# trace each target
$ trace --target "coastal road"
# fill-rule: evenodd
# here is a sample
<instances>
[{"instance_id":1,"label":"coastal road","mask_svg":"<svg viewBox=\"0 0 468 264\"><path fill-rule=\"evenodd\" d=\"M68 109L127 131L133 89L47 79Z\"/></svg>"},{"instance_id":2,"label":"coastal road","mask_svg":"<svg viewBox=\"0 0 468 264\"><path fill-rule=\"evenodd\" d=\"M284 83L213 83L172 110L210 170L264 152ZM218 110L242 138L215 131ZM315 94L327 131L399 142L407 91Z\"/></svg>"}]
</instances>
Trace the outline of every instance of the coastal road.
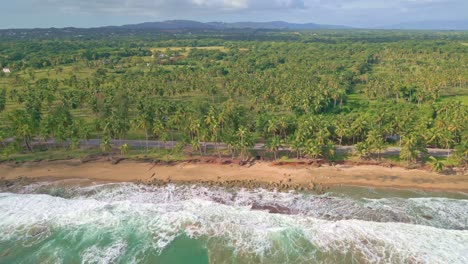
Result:
<instances>
[{"instance_id":1,"label":"coastal road","mask_svg":"<svg viewBox=\"0 0 468 264\"><path fill-rule=\"evenodd\" d=\"M112 146L117 147L126 144L132 148L170 148L174 147L178 143L175 141L166 141L166 142L151 140L148 141L144 140L120 140L114 139L110 142ZM430 148L427 155L437 157L447 157L453 150ZM227 145L222 143L218 144L211 142L200 142L200 144L203 148L210 149L227 149ZM81 146L90 147L100 147L101 139L91 139L89 140L81 140L80 143ZM53 140L49 140L45 141L35 141L32 145L36 146L41 145L69 145L71 142L65 142L60 144ZM345 154L354 152L354 146L336 146L336 153L341 154ZM382 155L399 155L402 148L396 147L389 147L382 151ZM265 144L257 143L253 149L259 151L265 150ZM290 150L287 148L282 148L283 151Z\"/></svg>"}]
</instances>

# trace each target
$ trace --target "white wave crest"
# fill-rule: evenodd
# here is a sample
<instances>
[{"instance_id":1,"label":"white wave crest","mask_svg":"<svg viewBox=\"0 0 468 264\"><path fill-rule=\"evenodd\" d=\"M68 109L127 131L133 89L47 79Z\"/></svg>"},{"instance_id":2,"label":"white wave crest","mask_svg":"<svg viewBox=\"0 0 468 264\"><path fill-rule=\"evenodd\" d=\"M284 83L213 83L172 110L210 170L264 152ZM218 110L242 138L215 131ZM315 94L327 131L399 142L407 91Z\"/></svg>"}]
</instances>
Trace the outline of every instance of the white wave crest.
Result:
<instances>
[{"instance_id":1,"label":"white wave crest","mask_svg":"<svg viewBox=\"0 0 468 264\"><path fill-rule=\"evenodd\" d=\"M82 254L82 264L102 264L115 263L118 258L124 251L127 245L124 241L118 241L107 247L103 248L97 246L93 246L85 250Z\"/></svg>"},{"instance_id":2,"label":"white wave crest","mask_svg":"<svg viewBox=\"0 0 468 264\"><path fill-rule=\"evenodd\" d=\"M313 261L316 257L310 247L323 253L337 252L362 262L398 263L402 262L427 263L468 263L468 231L443 229L424 225L393 222L376 222L357 219L327 220L318 218L328 206L330 215L339 214L339 210L347 210L348 201L319 197L300 196L293 194L269 192L262 190L249 191L241 190L236 192L200 187L170 187L158 189L130 184L116 184L79 189L80 194L71 199L34 194L0 194L0 241L27 239L32 229L42 227L33 233L46 237L56 230L87 230L91 235L101 230L108 230L119 242L103 248L96 245L83 251L82 258L84 263L109 263L117 259L128 247L121 234L131 232L139 235L155 252L161 252L177 237L182 234L197 238L219 239L240 255L252 254L264 260L275 254L303 254L296 262ZM401 209L405 202L416 208L431 208L431 214L437 208L446 212L456 208L461 209L466 208L466 201L457 202L446 199L426 200L420 198L397 201L380 199L360 202L365 205L356 205L357 211L370 207L370 211L410 214ZM251 210L252 201L268 204L278 204L298 208L302 212L292 215L272 214L268 212ZM465 213L453 214L443 213L448 217L456 217L466 222ZM443 208L443 203L456 206L449 210ZM306 213L310 208L318 211Z\"/></svg>"}]
</instances>

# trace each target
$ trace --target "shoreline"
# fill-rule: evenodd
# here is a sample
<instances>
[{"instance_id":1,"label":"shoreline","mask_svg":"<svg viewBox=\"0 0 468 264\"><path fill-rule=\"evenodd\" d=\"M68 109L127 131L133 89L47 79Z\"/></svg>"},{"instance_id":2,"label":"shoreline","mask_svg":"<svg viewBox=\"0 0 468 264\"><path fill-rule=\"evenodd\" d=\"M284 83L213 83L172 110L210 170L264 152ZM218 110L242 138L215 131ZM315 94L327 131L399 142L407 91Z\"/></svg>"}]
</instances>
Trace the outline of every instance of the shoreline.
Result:
<instances>
[{"instance_id":1,"label":"shoreline","mask_svg":"<svg viewBox=\"0 0 468 264\"><path fill-rule=\"evenodd\" d=\"M29 162L21 164L0 163L0 179L10 181L20 178L26 178L34 181L49 180L82 179L104 182L136 182L155 185L162 185L170 183L177 183L200 184L210 186L217 186L276 189L281 191L296 190L313 190L320 193L333 186L353 186L377 188L411 189L431 191L444 191L468 193L468 175L444 175L420 169L407 169L399 167L389 167L378 165L358 165L340 164L332 166L326 165L315 166L308 164L286 164L256 161L245 167L234 163L190 162L192 161L177 162L173 164L157 164L147 161L124 160L116 162L111 162L105 158L86 162L79 160L72 160Z\"/></svg>"}]
</instances>

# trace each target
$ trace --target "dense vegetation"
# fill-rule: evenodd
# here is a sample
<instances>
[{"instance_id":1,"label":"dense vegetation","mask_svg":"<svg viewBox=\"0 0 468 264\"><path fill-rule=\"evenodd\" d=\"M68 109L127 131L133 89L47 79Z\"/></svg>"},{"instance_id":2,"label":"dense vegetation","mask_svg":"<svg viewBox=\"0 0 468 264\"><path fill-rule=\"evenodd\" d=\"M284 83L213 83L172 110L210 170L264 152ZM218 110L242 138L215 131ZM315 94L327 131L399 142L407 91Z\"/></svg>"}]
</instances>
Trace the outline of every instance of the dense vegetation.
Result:
<instances>
[{"instance_id":1,"label":"dense vegetation","mask_svg":"<svg viewBox=\"0 0 468 264\"><path fill-rule=\"evenodd\" d=\"M68 143L66 147L78 149L81 139L100 138L104 150L111 139L135 139L177 141L203 155L205 151L200 142L225 143L231 155L245 157L255 143L265 143L266 149L275 156L282 146L291 149L290 156L332 159L336 145L355 145L358 155L364 158L377 157L389 145L402 146L400 158L410 162L424 159L427 148L455 148L453 155L456 164L466 164L468 153L468 32L387 32L381 31L237 32L163 33L134 32L122 34L98 34L93 31L91 35L53 35L3 32L0 41L0 66L9 68L12 73L0 73L0 137L4 157L19 151L33 151L33 142L49 139Z\"/></svg>"}]
</instances>

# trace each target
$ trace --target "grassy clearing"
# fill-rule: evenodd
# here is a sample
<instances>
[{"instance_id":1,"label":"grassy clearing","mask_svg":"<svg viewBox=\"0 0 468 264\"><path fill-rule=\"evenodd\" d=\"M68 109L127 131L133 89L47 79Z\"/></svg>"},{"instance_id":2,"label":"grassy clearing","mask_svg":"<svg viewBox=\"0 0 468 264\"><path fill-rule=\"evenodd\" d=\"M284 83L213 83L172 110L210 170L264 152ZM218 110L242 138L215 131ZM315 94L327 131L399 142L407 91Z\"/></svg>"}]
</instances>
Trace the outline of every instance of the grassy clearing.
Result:
<instances>
[{"instance_id":1,"label":"grassy clearing","mask_svg":"<svg viewBox=\"0 0 468 264\"><path fill-rule=\"evenodd\" d=\"M155 160L160 160L169 162L169 161L173 162L186 160L187 156L182 153L175 153L171 150L167 149L149 150L147 153L146 150L138 149L131 149L127 155L125 155L126 158L136 160L148 160L146 159Z\"/></svg>"},{"instance_id":2,"label":"grassy clearing","mask_svg":"<svg viewBox=\"0 0 468 264\"><path fill-rule=\"evenodd\" d=\"M79 159L83 158L87 156L100 154L100 151L96 149L82 149L78 150L60 149L51 149L47 150L38 150L31 152L27 152L14 154L7 157L0 157L0 162L13 161L19 163L30 162L47 161L60 160Z\"/></svg>"},{"instance_id":3,"label":"grassy clearing","mask_svg":"<svg viewBox=\"0 0 468 264\"><path fill-rule=\"evenodd\" d=\"M37 149L31 152L26 152L18 153L5 157L0 156L0 162L14 162L18 164L29 162L54 161L75 160L84 160L89 159L111 157L115 160L121 157L129 160L140 161L151 161L174 162L178 162L201 157L197 152L190 154L182 150L170 149L159 149L151 148L147 150L144 148L132 148L123 156L115 145L112 151L103 153L99 148L84 148L72 150L63 148L44 150ZM350 161L358 164L372 162L383 164L392 164L395 166L409 168L421 168L421 163L408 164L407 160L401 160L398 155L386 155L381 157L381 159L362 159L353 155L337 154L334 158L329 161L334 162L341 162ZM439 161L443 163L446 168L455 167L460 166L455 158L434 157ZM290 156L283 155L275 161L277 162L294 164L300 161L295 158ZM207 157L217 157L219 153L215 150L210 150L204 155ZM273 160L273 153L264 153L265 160ZM424 158L423 165L427 165L431 164L431 160L429 156ZM229 157L231 154L224 150L220 152L223 157Z\"/></svg>"},{"instance_id":4,"label":"grassy clearing","mask_svg":"<svg viewBox=\"0 0 468 264\"><path fill-rule=\"evenodd\" d=\"M439 99L443 102L444 101L452 100L455 99L461 101L462 104L464 105L468 105L468 95L455 95L451 96L443 96Z\"/></svg>"},{"instance_id":5,"label":"grassy clearing","mask_svg":"<svg viewBox=\"0 0 468 264\"><path fill-rule=\"evenodd\" d=\"M347 105L346 103L346 105L353 109L358 109L364 104L368 103L369 101L365 96L363 93L352 93L348 95Z\"/></svg>"},{"instance_id":6,"label":"grassy clearing","mask_svg":"<svg viewBox=\"0 0 468 264\"><path fill-rule=\"evenodd\" d=\"M94 156L111 156L118 157L122 155L117 148L108 153L103 153L99 148L84 148L73 150L62 148L53 149L45 150L37 149L31 152L22 152L13 154L7 157L3 156L0 156L0 162L7 162L7 161L19 163L31 162L50 161L60 160L83 159ZM158 160L172 162L185 160L187 157L183 152L176 152L170 149L150 149L148 150L140 148L129 149L128 153L123 157L133 160Z\"/></svg>"}]
</instances>

